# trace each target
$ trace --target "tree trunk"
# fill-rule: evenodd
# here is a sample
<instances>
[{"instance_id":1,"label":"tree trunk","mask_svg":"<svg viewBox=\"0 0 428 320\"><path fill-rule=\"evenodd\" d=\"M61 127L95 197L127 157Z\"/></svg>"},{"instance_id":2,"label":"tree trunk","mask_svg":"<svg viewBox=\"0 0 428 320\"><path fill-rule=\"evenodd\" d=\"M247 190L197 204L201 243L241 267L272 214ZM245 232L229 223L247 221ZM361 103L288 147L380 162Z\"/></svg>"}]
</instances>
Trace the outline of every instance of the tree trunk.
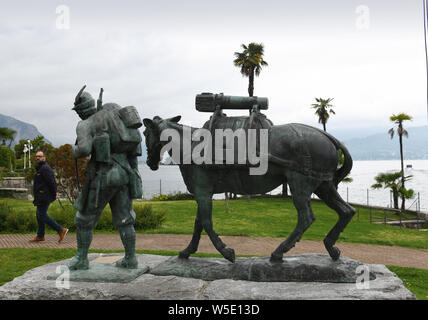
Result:
<instances>
[{"instance_id":1,"label":"tree trunk","mask_svg":"<svg viewBox=\"0 0 428 320\"><path fill-rule=\"evenodd\" d=\"M284 198L288 197L287 183L284 183L282 186L282 197Z\"/></svg>"},{"instance_id":2,"label":"tree trunk","mask_svg":"<svg viewBox=\"0 0 428 320\"><path fill-rule=\"evenodd\" d=\"M249 83L248 92L250 97L253 97L254 89L254 71L253 69L250 73L249 78Z\"/></svg>"},{"instance_id":3,"label":"tree trunk","mask_svg":"<svg viewBox=\"0 0 428 320\"><path fill-rule=\"evenodd\" d=\"M326 126L325 122L321 123L323 124L323 129L326 133Z\"/></svg>"},{"instance_id":4,"label":"tree trunk","mask_svg":"<svg viewBox=\"0 0 428 320\"><path fill-rule=\"evenodd\" d=\"M401 163L401 169L402 187L405 188L404 168L403 153L402 136L402 128L399 129L401 129L401 134L399 134L400 153ZM402 200L401 210L405 210L405 198L403 195ZM401 127L401 125L399 126Z\"/></svg>"},{"instance_id":5,"label":"tree trunk","mask_svg":"<svg viewBox=\"0 0 428 320\"><path fill-rule=\"evenodd\" d=\"M394 209L399 209L398 196L398 191L394 189L392 190L393 194Z\"/></svg>"}]
</instances>

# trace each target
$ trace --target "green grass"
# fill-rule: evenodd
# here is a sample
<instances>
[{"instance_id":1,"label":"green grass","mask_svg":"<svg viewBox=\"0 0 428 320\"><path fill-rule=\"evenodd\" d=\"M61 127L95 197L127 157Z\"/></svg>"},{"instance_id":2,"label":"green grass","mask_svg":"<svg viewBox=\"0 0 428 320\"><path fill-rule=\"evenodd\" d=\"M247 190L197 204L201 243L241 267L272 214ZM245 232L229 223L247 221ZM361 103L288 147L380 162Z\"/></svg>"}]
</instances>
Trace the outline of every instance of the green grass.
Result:
<instances>
[{"instance_id":1,"label":"green grass","mask_svg":"<svg viewBox=\"0 0 428 320\"><path fill-rule=\"evenodd\" d=\"M37 248L28 249L20 248L9 248L5 249L0 249L0 286L22 275L27 271L42 265L59 261L73 257L76 253L76 249L59 249ZM387 267L398 276L403 282L407 289L413 293L419 300L428 300L428 270L391 266ZM171 251L161 251L137 250L136 252L142 254L177 255L179 252ZM195 256L202 257L221 257L217 254L195 254ZM91 253L98 252L108 253L113 252L124 252L122 251L90 250Z\"/></svg>"},{"instance_id":2,"label":"green grass","mask_svg":"<svg viewBox=\"0 0 428 320\"><path fill-rule=\"evenodd\" d=\"M261 236L286 238L295 228L297 221L297 213L290 199L270 198L272 199L254 198L249 201L245 199L229 201L229 212L225 213L225 200L213 201L213 221L216 232L221 235ZM356 214L339 238L339 242L347 242L407 247L421 249L428 249L428 231L422 231L370 223L369 209L359 208L359 218ZM151 204L155 212L166 212L166 220L160 227L148 230L136 230L140 233L192 234L197 207L195 200L183 200L181 201L149 201L135 202L136 205ZM311 240L322 240L337 221L337 213L320 201L312 201L312 206L316 219L309 229L305 232L302 239ZM35 215L35 209L31 202L27 201L9 199L8 203L16 212L20 211ZM52 204L52 211L60 214L58 202ZM383 216L383 211L373 211L373 215ZM96 232L117 232L111 229Z\"/></svg>"},{"instance_id":3,"label":"green grass","mask_svg":"<svg viewBox=\"0 0 428 320\"><path fill-rule=\"evenodd\" d=\"M428 300L428 270L422 269L412 268L393 266L388 266L388 269L397 274L397 275L403 282L407 289L413 293L419 300Z\"/></svg>"}]
</instances>

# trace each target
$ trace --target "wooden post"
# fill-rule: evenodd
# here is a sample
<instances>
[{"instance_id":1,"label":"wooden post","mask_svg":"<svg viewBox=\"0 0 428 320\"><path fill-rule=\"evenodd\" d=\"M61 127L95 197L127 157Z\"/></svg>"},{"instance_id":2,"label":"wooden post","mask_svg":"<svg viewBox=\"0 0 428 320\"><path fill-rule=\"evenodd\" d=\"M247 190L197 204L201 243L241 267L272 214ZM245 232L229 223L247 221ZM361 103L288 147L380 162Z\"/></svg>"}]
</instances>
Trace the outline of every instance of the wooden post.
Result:
<instances>
[{"instance_id":1,"label":"wooden post","mask_svg":"<svg viewBox=\"0 0 428 320\"><path fill-rule=\"evenodd\" d=\"M369 208L370 212L370 223L372 223L372 210L373 209Z\"/></svg>"},{"instance_id":2,"label":"wooden post","mask_svg":"<svg viewBox=\"0 0 428 320\"><path fill-rule=\"evenodd\" d=\"M418 201L417 212L420 212L420 194L418 191Z\"/></svg>"},{"instance_id":3,"label":"wooden post","mask_svg":"<svg viewBox=\"0 0 428 320\"><path fill-rule=\"evenodd\" d=\"M402 226L402 212L400 209L399 213L400 219L400 229Z\"/></svg>"}]
</instances>

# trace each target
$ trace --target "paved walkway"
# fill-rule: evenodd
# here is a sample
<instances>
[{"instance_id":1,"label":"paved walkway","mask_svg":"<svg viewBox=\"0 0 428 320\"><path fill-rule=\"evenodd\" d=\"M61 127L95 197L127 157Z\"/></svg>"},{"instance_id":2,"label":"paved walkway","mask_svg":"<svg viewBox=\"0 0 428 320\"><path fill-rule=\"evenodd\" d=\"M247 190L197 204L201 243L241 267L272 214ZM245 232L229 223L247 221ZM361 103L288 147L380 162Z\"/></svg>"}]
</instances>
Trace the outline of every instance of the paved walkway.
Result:
<instances>
[{"instance_id":1,"label":"paved walkway","mask_svg":"<svg viewBox=\"0 0 428 320\"><path fill-rule=\"evenodd\" d=\"M342 255L371 264L381 264L428 269L428 249L421 250L399 247L345 243L338 243L338 247L341 249ZM235 253L245 255L262 255L269 256L282 240L281 238L259 237L227 236L221 236L222 240L230 247L235 249ZM29 243L28 241L34 237L34 234L0 234L0 248L9 248L13 247L30 248L76 248L76 235L69 232L61 244L57 244L58 236L54 234L50 234L46 235L46 241L38 243ZM184 249L191 239L191 235L161 234L137 234L136 245L136 250L155 250L178 251ZM93 241L90 249L107 250L123 250L120 238L118 234L94 234ZM323 241L314 241L302 240L287 254L316 253L327 253L322 242ZM218 253L206 235L202 235L198 252L211 253Z\"/></svg>"}]
</instances>

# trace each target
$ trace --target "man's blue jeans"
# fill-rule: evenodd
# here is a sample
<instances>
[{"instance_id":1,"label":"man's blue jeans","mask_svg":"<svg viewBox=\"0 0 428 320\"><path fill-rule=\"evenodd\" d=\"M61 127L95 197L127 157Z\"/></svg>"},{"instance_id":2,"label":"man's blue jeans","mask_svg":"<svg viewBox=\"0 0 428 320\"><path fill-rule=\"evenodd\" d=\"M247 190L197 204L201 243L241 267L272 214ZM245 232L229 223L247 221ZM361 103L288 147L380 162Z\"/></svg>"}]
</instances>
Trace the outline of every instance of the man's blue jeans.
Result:
<instances>
[{"instance_id":1,"label":"man's blue jeans","mask_svg":"<svg viewBox=\"0 0 428 320\"><path fill-rule=\"evenodd\" d=\"M47 214L48 208L50 204L49 203L47 204L39 205L37 206L36 215L38 224L38 228L37 237L42 238L44 237L45 233L45 224L49 225L52 229L58 232L62 231L63 228Z\"/></svg>"}]
</instances>

